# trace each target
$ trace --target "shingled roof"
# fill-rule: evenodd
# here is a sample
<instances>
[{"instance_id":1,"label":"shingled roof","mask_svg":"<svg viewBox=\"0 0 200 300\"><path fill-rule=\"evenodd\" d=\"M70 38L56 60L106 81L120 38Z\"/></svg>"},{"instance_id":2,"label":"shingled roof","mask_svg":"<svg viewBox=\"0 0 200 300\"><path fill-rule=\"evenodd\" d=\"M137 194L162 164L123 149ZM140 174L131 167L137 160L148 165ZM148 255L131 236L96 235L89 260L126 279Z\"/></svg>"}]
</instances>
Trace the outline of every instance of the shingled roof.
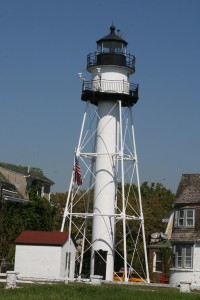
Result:
<instances>
[{"instance_id":1,"label":"shingled roof","mask_svg":"<svg viewBox=\"0 0 200 300\"><path fill-rule=\"evenodd\" d=\"M43 171L39 168L30 167L26 166L17 165L1 162L0 163L0 169L3 168L14 172L25 176L29 176L35 179L37 179L45 183L52 185L55 183L49 179L48 178L44 176Z\"/></svg>"},{"instance_id":2,"label":"shingled roof","mask_svg":"<svg viewBox=\"0 0 200 300\"><path fill-rule=\"evenodd\" d=\"M183 174L181 178L174 201L174 205L181 204L195 204L199 203L200 205L200 174Z\"/></svg>"},{"instance_id":3,"label":"shingled roof","mask_svg":"<svg viewBox=\"0 0 200 300\"><path fill-rule=\"evenodd\" d=\"M170 240L172 243L176 242L180 242L184 241L185 242L189 242L200 241L200 232L195 230L194 228L189 228L191 229L185 228L181 229L183 228L176 230L172 233L172 236Z\"/></svg>"}]
</instances>

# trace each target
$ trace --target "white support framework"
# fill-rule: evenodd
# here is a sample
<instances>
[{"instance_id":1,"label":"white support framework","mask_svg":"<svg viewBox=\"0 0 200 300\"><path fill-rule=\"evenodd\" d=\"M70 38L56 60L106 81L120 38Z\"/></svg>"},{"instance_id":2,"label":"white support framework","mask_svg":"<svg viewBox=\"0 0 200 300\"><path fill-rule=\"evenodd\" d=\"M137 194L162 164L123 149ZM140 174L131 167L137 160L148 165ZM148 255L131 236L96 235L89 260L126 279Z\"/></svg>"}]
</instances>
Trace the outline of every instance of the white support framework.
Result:
<instances>
[{"instance_id":1,"label":"white support framework","mask_svg":"<svg viewBox=\"0 0 200 300\"><path fill-rule=\"evenodd\" d=\"M114 220L114 225L113 229L114 233L113 245L114 271L116 272L123 268L125 275L125 281L128 281L128 274L131 270L149 283L149 274L147 258L144 224L140 187L137 156L132 113L132 107L122 107L121 101L117 102L113 102L113 106L107 113L109 116L111 110L117 111L117 129L115 151L102 153L96 153L97 129L97 125L100 119L98 107L86 102L86 107L84 115L78 145L75 151L75 156L78 160L82 175L83 184L79 186L74 183L74 175L75 169L73 168L62 224L61 231L66 227L69 232L69 237L74 239L77 244L78 253L76 259L76 274L78 278L89 277L94 274L94 264L91 258L91 253L95 251L94 246L95 242L92 236L92 229L94 218L100 218L110 220ZM112 175L115 179L115 190L114 210L111 214L108 208L108 213L94 210L94 192L96 181L96 163L99 156L105 156L112 161L114 172ZM112 123L112 117L107 121Z\"/></svg>"}]
</instances>

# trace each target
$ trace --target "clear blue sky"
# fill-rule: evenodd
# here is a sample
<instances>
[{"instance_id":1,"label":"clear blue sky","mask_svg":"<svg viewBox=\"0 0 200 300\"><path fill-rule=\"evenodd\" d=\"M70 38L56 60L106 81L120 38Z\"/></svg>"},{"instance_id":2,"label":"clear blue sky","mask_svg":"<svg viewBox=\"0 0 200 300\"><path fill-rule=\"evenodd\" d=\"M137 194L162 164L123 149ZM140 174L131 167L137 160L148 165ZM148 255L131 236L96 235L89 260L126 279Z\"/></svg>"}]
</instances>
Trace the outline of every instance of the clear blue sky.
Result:
<instances>
[{"instance_id":1,"label":"clear blue sky","mask_svg":"<svg viewBox=\"0 0 200 300\"><path fill-rule=\"evenodd\" d=\"M16 164L33 166L42 168L46 176L55 182L53 192L64 192L68 190L73 160L73 152L78 140L84 107L84 103L80 100L81 94L81 82L76 73L85 71L87 54L96 50L96 41L109 33L109 28L112 23L120 30L128 44L128 51L136 56L136 72L131 78L131 82L140 83L140 98L134 109L136 139L139 162L140 181L160 182L175 192L182 173L200 173L200 97L199 93L200 81L200 0L194 0L100 0L72 0L0 0L0 124L0 161Z\"/></svg>"}]
</instances>

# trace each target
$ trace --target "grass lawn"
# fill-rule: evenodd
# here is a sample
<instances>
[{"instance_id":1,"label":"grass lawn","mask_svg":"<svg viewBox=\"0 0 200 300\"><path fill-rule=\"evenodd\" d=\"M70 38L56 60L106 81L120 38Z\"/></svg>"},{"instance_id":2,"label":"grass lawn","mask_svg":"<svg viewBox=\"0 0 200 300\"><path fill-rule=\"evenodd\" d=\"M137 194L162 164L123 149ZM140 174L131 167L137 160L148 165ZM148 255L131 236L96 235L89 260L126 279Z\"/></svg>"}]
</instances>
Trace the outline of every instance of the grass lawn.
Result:
<instances>
[{"instance_id":1,"label":"grass lawn","mask_svg":"<svg viewBox=\"0 0 200 300\"><path fill-rule=\"evenodd\" d=\"M31 300L36 299L41 300L45 299L52 300L62 299L77 300L84 300L91 299L98 300L102 299L109 300L124 300L128 299L147 300L160 300L171 299L169 300L178 299L185 300L200 299L200 293L180 293L177 289L162 287L164 288L153 287L149 286L143 287L144 286L126 285L108 285L104 284L100 286L95 286L83 284L73 284L24 284L15 289L4 289L5 285L0 284L0 299L7 300Z\"/></svg>"}]
</instances>

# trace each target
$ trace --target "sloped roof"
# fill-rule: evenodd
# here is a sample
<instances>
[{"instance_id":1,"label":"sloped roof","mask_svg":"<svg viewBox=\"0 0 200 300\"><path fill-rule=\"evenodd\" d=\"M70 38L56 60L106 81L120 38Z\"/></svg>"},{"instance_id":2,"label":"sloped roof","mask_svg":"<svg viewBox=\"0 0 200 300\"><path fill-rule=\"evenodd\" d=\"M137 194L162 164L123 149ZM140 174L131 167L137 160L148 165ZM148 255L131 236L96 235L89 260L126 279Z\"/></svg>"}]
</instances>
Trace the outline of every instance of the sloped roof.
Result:
<instances>
[{"instance_id":1,"label":"sloped roof","mask_svg":"<svg viewBox=\"0 0 200 300\"><path fill-rule=\"evenodd\" d=\"M37 245L47 245L62 246L68 239L68 232L56 232L38 231L23 231L17 238L15 241L16 244Z\"/></svg>"},{"instance_id":2,"label":"sloped roof","mask_svg":"<svg viewBox=\"0 0 200 300\"><path fill-rule=\"evenodd\" d=\"M156 249L159 248L157 249L164 248L171 248L171 244L170 240L166 239L168 240L162 240L154 244L149 245L146 247L150 248L154 248Z\"/></svg>"},{"instance_id":3,"label":"sloped roof","mask_svg":"<svg viewBox=\"0 0 200 300\"><path fill-rule=\"evenodd\" d=\"M23 198L19 193L16 188L15 185L11 184L4 176L0 171L0 183L1 195L2 199L7 200L5 201L19 202L24 203L28 202L28 200Z\"/></svg>"},{"instance_id":4,"label":"sloped roof","mask_svg":"<svg viewBox=\"0 0 200 300\"><path fill-rule=\"evenodd\" d=\"M190 228L192 229L187 230L189 229L174 230L174 232L173 232L170 240L172 243L179 242L191 242L200 241L200 232L195 230L194 228Z\"/></svg>"},{"instance_id":5,"label":"sloped roof","mask_svg":"<svg viewBox=\"0 0 200 300\"><path fill-rule=\"evenodd\" d=\"M115 26L111 25L113 26L110 26L110 33L104 37L100 39L95 43L98 43L108 41L118 41L126 45L128 44L127 42L118 35L116 35L115 30Z\"/></svg>"},{"instance_id":6,"label":"sloped roof","mask_svg":"<svg viewBox=\"0 0 200 300\"><path fill-rule=\"evenodd\" d=\"M2 175L0 171L0 187L10 189L8 190L16 191L16 187L12 184L5 178L3 174Z\"/></svg>"},{"instance_id":7,"label":"sloped roof","mask_svg":"<svg viewBox=\"0 0 200 300\"><path fill-rule=\"evenodd\" d=\"M29 176L32 178L40 180L43 182L47 183L51 185L52 185L55 183L49 179L45 176L44 177L43 171L39 168L30 167L26 166L17 165L1 162L0 163L0 168L3 168L14 172L25 176Z\"/></svg>"},{"instance_id":8,"label":"sloped roof","mask_svg":"<svg viewBox=\"0 0 200 300\"><path fill-rule=\"evenodd\" d=\"M174 205L179 204L194 204L199 203L200 205L200 174L183 174L180 181L177 191L174 201Z\"/></svg>"}]
</instances>

